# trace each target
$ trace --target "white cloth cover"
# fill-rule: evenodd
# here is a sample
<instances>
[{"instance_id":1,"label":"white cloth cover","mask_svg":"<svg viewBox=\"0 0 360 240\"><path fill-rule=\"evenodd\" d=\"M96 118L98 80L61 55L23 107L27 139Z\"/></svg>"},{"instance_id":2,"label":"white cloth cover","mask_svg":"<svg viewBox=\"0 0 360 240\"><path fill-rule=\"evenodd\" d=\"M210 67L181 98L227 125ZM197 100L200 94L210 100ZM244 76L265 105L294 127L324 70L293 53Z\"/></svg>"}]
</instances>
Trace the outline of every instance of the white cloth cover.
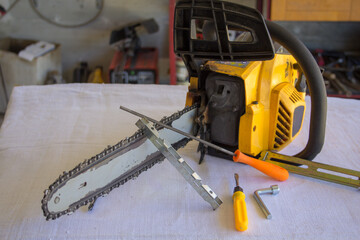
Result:
<instances>
[{"instance_id":1,"label":"white cloth cover","mask_svg":"<svg viewBox=\"0 0 360 240\"><path fill-rule=\"evenodd\" d=\"M286 182L277 182L248 166L209 156L202 165L198 165L197 143L193 141L179 151L182 156L223 201L222 205L215 211L199 196L167 160L143 173L137 178L114 190L107 197L98 199L92 212L83 207L70 216L64 216L54 221L45 221L41 208L42 193L63 171L71 169L80 162L100 152L108 145L114 144L137 130L135 123L138 118L118 109L120 104L157 119L183 108L187 90L185 86L145 85L116 85L70 84L64 85L16 87L13 92L0 133L0 239L172 239L359 239L360 235L360 192L352 188L292 174ZM360 101L329 98L325 146L314 161L360 170ZM237 232L234 227L232 200L235 171L239 174L246 198L249 226L246 232ZM280 192L277 196L264 195L263 199L273 216L272 220L266 220L252 195L255 190L268 187L274 184L279 184ZM308 133L309 110L308 106L302 133L284 152L294 154L306 145Z\"/></svg>"}]
</instances>

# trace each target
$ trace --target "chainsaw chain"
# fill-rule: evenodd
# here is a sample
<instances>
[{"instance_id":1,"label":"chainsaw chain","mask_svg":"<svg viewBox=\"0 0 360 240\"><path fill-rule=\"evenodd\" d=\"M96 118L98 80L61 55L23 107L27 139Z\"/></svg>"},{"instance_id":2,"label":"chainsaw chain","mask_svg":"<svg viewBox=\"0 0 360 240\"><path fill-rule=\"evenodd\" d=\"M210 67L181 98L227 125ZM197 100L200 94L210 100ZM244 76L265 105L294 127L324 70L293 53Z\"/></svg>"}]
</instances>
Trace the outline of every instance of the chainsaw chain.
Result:
<instances>
[{"instance_id":1,"label":"chainsaw chain","mask_svg":"<svg viewBox=\"0 0 360 240\"><path fill-rule=\"evenodd\" d=\"M83 201L79 201L72 205L66 210L52 214L48 209L47 204L56 190L65 184L68 180L77 176L94 166L104 161L108 158L130 146L144 136L144 130L139 128L133 135L122 140L113 146L109 146L100 153L88 159L86 159L71 170L67 172L65 171L56 179L54 183L49 186L49 188L44 191L44 196L41 202L43 213L47 220L54 220L66 214L70 215L71 214L82 206L84 206L90 203L94 203L98 197L104 196L114 189L122 185L128 181L137 177L143 172L147 170L156 164L162 162L165 157L161 154L156 155L153 159L151 159L131 173L130 175L126 174L123 178L118 178L118 180L104 187L105 189L100 192L95 193L88 197L83 198ZM193 105L175 113L168 117L164 117L159 121L165 124L169 124L178 119L184 114L196 108L198 105ZM185 138L172 145L176 149L178 149L185 146L191 139ZM162 127L156 124L155 125L157 130L161 129Z\"/></svg>"}]
</instances>

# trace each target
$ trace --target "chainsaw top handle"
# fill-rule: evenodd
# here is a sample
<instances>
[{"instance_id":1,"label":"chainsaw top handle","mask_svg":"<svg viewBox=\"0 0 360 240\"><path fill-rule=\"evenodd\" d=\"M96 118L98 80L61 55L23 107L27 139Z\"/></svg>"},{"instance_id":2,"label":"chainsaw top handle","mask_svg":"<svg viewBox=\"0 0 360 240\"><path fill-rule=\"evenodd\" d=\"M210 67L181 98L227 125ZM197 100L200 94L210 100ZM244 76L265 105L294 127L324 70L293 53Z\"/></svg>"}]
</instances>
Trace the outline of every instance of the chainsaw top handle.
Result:
<instances>
[{"instance_id":1,"label":"chainsaw top handle","mask_svg":"<svg viewBox=\"0 0 360 240\"><path fill-rule=\"evenodd\" d=\"M308 49L306 47L298 38L281 26L271 21L265 21L272 39L279 43L291 53L299 64L306 78L311 98L311 107L310 126L308 142L305 148L299 153L294 156L304 159L313 160L323 147L325 137L325 133L327 109L327 102L326 91L321 72L315 60Z\"/></svg>"}]
</instances>

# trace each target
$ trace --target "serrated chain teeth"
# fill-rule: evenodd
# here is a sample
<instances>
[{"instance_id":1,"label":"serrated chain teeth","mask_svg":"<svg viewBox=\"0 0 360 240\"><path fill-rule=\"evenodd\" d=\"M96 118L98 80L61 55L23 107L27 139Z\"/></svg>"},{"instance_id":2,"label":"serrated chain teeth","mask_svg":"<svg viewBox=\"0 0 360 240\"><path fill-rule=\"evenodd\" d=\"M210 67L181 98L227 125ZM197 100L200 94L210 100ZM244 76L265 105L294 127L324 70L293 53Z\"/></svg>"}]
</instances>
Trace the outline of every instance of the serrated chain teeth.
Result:
<instances>
[{"instance_id":1,"label":"serrated chain teeth","mask_svg":"<svg viewBox=\"0 0 360 240\"><path fill-rule=\"evenodd\" d=\"M142 129L138 129L132 136L128 137L120 141L116 144L112 146L108 145L102 152L80 163L73 169L69 171L64 171L63 174L58 177L54 183L49 186L49 188L44 191L44 196L41 201L43 213L47 220L54 220L59 217L63 215L70 215L82 206L86 205L94 201L99 197L103 196L103 197L110 193L112 190L122 185L128 181L137 178L142 172L146 171L153 166L158 163L163 161L164 157L161 155L149 162L140 169L131 175L119 180L101 192L82 202L72 206L64 211L56 213L50 213L47 207L48 200L53 190L57 188L60 184L67 181L79 172L87 168L91 164L96 164L105 160L107 155L123 147L125 147L144 135L144 131ZM184 114L199 106L196 105L192 105L194 106L184 108L183 110L179 111L168 117L164 117L159 121L165 124L169 124L175 120L179 118ZM189 140L188 138L186 141L181 141L175 148L180 148L185 146ZM161 127L156 124L155 125L157 129Z\"/></svg>"}]
</instances>

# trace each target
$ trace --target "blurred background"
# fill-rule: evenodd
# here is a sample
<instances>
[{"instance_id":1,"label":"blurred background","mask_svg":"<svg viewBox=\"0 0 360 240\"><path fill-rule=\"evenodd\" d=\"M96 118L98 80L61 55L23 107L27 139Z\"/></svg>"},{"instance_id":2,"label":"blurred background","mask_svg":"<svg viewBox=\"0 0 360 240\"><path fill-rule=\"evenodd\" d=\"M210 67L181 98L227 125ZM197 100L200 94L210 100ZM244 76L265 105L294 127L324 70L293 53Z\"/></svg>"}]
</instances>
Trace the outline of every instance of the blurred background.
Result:
<instances>
[{"instance_id":1,"label":"blurred background","mask_svg":"<svg viewBox=\"0 0 360 240\"><path fill-rule=\"evenodd\" d=\"M13 87L17 85L79 83L117 83L150 84L188 84L187 71L181 60L174 56L171 45L172 17L175 0L134 0L130 1L112 0L0 0L1 17L0 22L0 61L1 67L0 112L4 113ZM359 64L360 40L360 1L352 0L326 0L322 1L304 0L228 0L257 9L263 14L265 19L276 21L299 37L313 53L324 73L324 79L329 95L342 97L359 98L360 88L359 82L360 72Z\"/></svg>"}]
</instances>

